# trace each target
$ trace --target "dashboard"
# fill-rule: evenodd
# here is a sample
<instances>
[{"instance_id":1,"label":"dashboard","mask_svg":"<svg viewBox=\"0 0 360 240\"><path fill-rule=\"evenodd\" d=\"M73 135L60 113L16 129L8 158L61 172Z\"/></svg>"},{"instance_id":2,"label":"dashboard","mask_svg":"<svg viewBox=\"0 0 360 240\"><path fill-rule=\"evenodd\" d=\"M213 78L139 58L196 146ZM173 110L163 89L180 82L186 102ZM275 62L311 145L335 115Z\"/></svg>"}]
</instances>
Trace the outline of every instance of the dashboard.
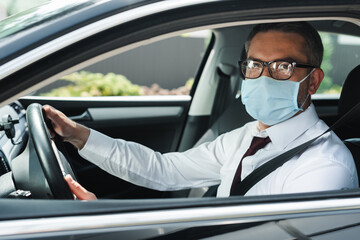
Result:
<instances>
[{"instance_id":1,"label":"dashboard","mask_svg":"<svg viewBox=\"0 0 360 240\"><path fill-rule=\"evenodd\" d=\"M14 102L10 104L0 108L0 176L1 176L11 171L11 166L12 160L18 156L24 149L27 143L28 135L27 125L26 118L26 112L22 105L18 102ZM8 136L11 131L14 136L11 140ZM9 119L13 119L11 120L15 123L9 123Z\"/></svg>"}]
</instances>

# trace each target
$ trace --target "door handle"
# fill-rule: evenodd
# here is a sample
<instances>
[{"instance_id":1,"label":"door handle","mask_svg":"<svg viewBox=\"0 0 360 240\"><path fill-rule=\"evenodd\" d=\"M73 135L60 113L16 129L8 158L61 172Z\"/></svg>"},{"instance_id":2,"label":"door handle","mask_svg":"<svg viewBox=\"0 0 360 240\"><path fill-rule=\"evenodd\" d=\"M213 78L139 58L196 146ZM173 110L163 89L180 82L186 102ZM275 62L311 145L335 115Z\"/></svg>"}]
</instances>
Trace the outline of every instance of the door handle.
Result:
<instances>
[{"instance_id":1,"label":"door handle","mask_svg":"<svg viewBox=\"0 0 360 240\"><path fill-rule=\"evenodd\" d=\"M69 116L70 119L74 121L92 121L92 118L89 112L88 111L87 109L86 111L79 115L71 116Z\"/></svg>"}]
</instances>

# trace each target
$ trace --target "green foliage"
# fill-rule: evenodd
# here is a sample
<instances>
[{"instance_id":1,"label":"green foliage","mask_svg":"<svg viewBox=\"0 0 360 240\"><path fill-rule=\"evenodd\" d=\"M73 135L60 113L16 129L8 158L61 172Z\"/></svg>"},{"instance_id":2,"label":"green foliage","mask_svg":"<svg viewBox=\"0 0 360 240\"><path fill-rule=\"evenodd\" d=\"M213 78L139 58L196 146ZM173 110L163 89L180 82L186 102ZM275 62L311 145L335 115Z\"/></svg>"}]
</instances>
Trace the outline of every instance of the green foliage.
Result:
<instances>
[{"instance_id":1,"label":"green foliage","mask_svg":"<svg viewBox=\"0 0 360 240\"><path fill-rule=\"evenodd\" d=\"M194 81L194 78L190 78L186 81L185 86L189 89L191 89L193 85Z\"/></svg>"},{"instance_id":2,"label":"green foliage","mask_svg":"<svg viewBox=\"0 0 360 240\"><path fill-rule=\"evenodd\" d=\"M342 90L342 87L338 85L334 84L334 85L329 88L330 89L326 89L321 93L324 94L340 94Z\"/></svg>"},{"instance_id":3,"label":"green foliage","mask_svg":"<svg viewBox=\"0 0 360 240\"><path fill-rule=\"evenodd\" d=\"M84 71L76 72L65 76L60 79L70 81L70 85L54 89L47 93L41 94L42 96L65 97L79 97L102 96L133 96L140 95L140 86L131 83L125 76L112 73L109 73L105 75L100 73L92 73Z\"/></svg>"},{"instance_id":4,"label":"green foliage","mask_svg":"<svg viewBox=\"0 0 360 240\"><path fill-rule=\"evenodd\" d=\"M331 61L332 56L334 49L334 43L330 33L321 33L320 31L320 35L324 46L324 53L323 60L321 66L325 74L324 78L318 90L317 91L318 94L336 94L341 92L342 87L333 83L333 80L329 75L333 67Z\"/></svg>"}]
</instances>

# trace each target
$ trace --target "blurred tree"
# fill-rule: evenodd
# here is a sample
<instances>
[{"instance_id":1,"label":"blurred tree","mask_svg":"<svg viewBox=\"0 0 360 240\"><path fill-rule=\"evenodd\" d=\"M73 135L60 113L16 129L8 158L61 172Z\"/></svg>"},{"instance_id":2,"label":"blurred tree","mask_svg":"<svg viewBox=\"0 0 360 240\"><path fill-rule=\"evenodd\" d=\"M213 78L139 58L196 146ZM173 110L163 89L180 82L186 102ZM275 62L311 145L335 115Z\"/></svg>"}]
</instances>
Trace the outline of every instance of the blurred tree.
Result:
<instances>
[{"instance_id":1,"label":"blurred tree","mask_svg":"<svg viewBox=\"0 0 360 240\"><path fill-rule=\"evenodd\" d=\"M125 76L112 73L109 73L105 75L100 73L92 73L84 71L76 72L69 75L64 76L60 79L64 80L69 81L70 85L54 89L47 93L42 94L43 96L70 97L78 97L101 96L127 96L140 95L140 87L137 85L131 83Z\"/></svg>"},{"instance_id":2,"label":"blurred tree","mask_svg":"<svg viewBox=\"0 0 360 240\"><path fill-rule=\"evenodd\" d=\"M153 84L151 87L141 86L131 83L125 76L119 74L109 73L105 74L97 73L93 73L85 71L80 71L61 77L62 83L66 86L40 90L39 93L35 93L35 95L56 97L82 97L105 96L125 96L158 95L189 95L194 79L192 78L187 81L185 85L178 88L171 89L163 89L157 84Z\"/></svg>"},{"instance_id":3,"label":"blurred tree","mask_svg":"<svg viewBox=\"0 0 360 240\"><path fill-rule=\"evenodd\" d=\"M323 60L321 66L325 74L324 78L317 92L317 93L322 94L320 93L327 94L336 94L341 92L341 86L337 85L333 83L333 80L329 75L333 67L331 61L334 49L334 40L331 36L331 34L327 33L320 32L320 34L324 47L324 51Z\"/></svg>"}]
</instances>

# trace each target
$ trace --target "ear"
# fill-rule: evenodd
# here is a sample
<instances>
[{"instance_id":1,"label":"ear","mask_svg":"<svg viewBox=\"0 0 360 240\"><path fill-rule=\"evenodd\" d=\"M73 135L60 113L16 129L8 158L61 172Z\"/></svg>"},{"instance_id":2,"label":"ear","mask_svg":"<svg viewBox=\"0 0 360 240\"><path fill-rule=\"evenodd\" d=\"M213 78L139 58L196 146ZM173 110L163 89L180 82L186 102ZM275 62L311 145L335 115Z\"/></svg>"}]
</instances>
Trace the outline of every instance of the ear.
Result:
<instances>
[{"instance_id":1,"label":"ear","mask_svg":"<svg viewBox=\"0 0 360 240\"><path fill-rule=\"evenodd\" d=\"M316 68L314 72L310 75L310 82L309 86L308 91L310 95L315 94L321 83L324 77L324 73L322 69L318 68Z\"/></svg>"}]
</instances>

